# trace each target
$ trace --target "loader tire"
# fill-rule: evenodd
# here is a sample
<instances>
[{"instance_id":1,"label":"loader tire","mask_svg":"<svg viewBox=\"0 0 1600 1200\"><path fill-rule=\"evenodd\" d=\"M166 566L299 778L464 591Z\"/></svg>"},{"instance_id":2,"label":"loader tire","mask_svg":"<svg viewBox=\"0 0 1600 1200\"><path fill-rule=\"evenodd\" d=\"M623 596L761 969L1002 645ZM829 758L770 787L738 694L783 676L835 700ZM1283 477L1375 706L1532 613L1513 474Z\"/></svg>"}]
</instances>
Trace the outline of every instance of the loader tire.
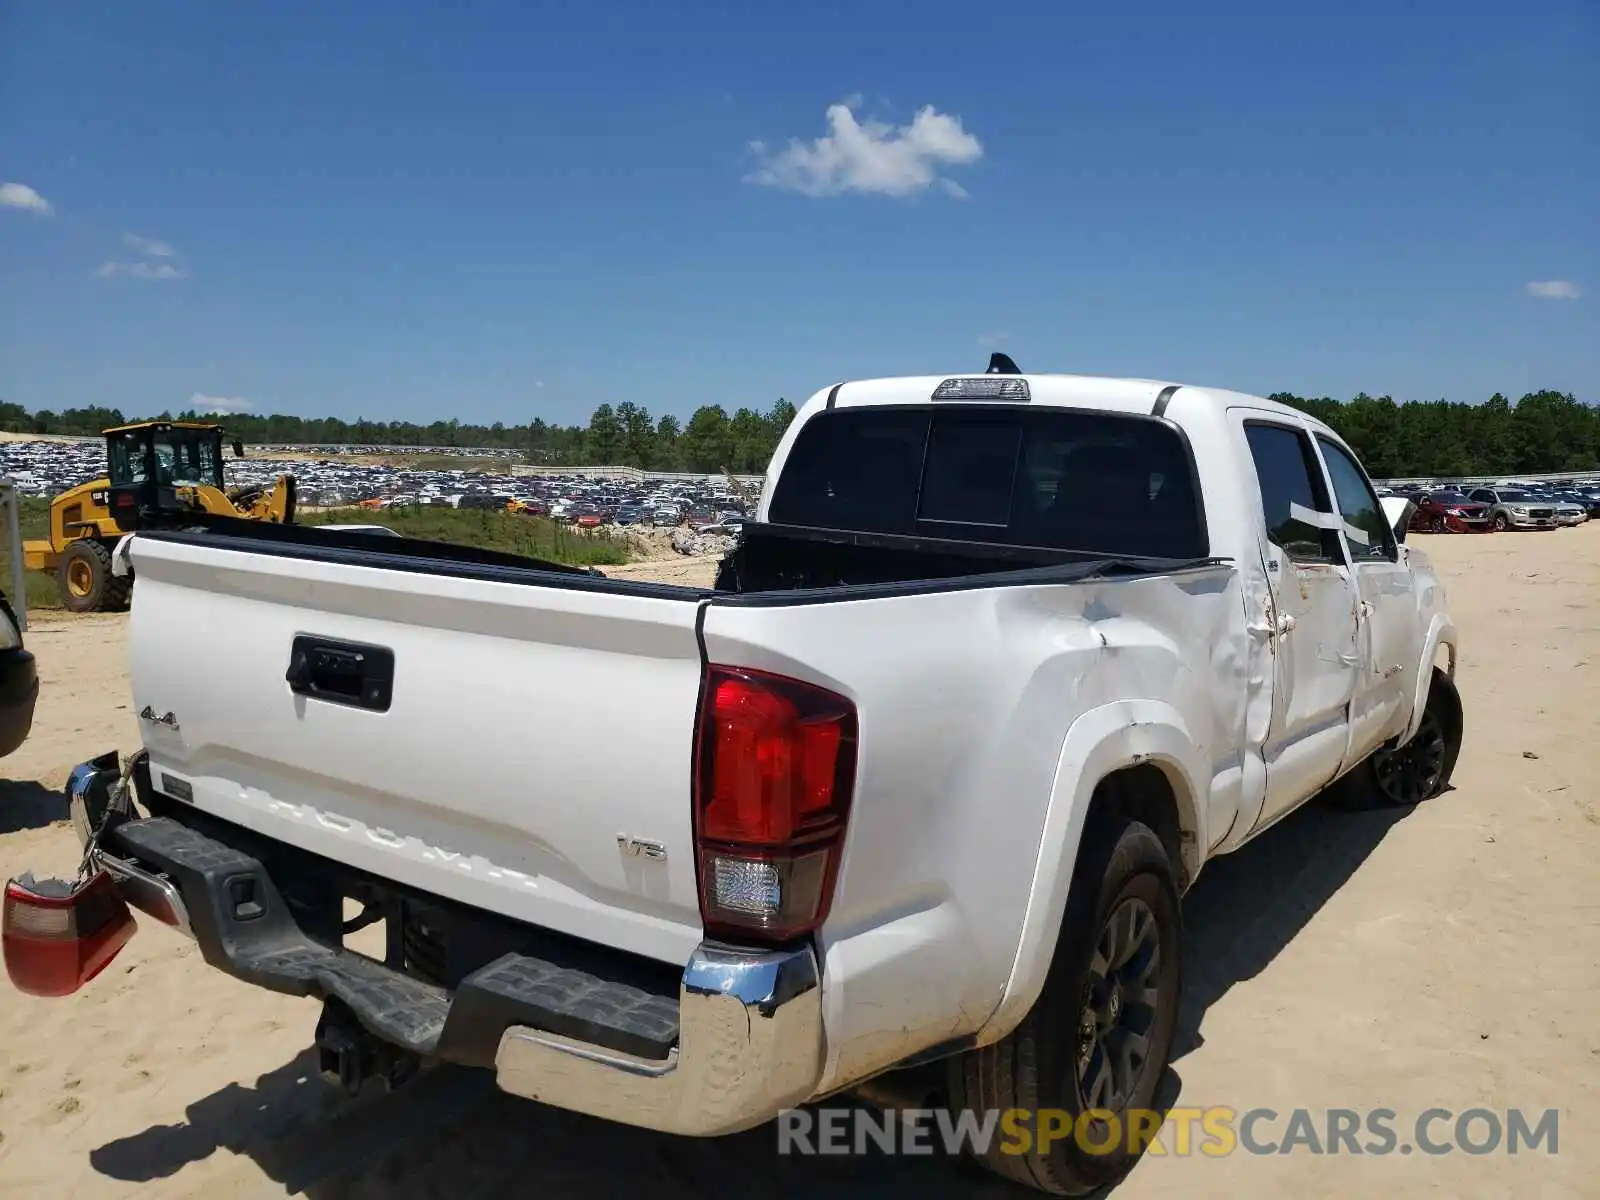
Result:
<instances>
[{"instance_id":1,"label":"loader tire","mask_svg":"<svg viewBox=\"0 0 1600 1200\"><path fill-rule=\"evenodd\" d=\"M113 575L111 550L99 541L80 540L71 543L61 555L57 569L58 586L63 605L70 612L116 611L127 607L131 588L131 579Z\"/></svg>"},{"instance_id":2,"label":"loader tire","mask_svg":"<svg viewBox=\"0 0 1600 1200\"><path fill-rule=\"evenodd\" d=\"M1088 831L1074 872L1055 955L1039 999L1017 1028L1000 1041L950 1060L946 1093L955 1115L971 1109L982 1124L987 1110L1022 1109L1028 1143L996 1136L976 1159L994 1174L1041 1192L1077 1197L1113 1185L1130 1171L1139 1157L1129 1130L1144 1127L1152 1136L1158 1090L1171 1055L1181 991L1179 955L1180 903L1174 868L1160 837L1146 825L1117 816ZM1056 1135L1041 1151L1039 1134L1053 1124ZM1129 1068L1104 1074L1125 1051ZM1096 1109L1115 1114L1109 1119L1081 1114Z\"/></svg>"}]
</instances>

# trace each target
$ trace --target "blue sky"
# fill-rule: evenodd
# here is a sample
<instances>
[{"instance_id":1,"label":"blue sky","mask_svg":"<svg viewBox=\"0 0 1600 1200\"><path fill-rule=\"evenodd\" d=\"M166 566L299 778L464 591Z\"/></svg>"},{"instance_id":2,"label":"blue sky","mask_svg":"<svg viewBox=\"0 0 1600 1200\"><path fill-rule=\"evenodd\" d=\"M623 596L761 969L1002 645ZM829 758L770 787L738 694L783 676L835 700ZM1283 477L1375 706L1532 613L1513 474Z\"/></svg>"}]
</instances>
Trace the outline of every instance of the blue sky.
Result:
<instances>
[{"instance_id":1,"label":"blue sky","mask_svg":"<svg viewBox=\"0 0 1600 1200\"><path fill-rule=\"evenodd\" d=\"M631 399L658 413L799 399L839 378L980 368L995 344L1030 369L1150 376L1269 392L1466 399L1552 387L1600 401L1600 9L1590 0L1353 0L1339 5L1149 0L1143 4L800 3L289 3L0 3L0 396L39 409L100 402L143 413L209 396L256 410L381 419L583 420L596 404Z\"/></svg>"}]
</instances>

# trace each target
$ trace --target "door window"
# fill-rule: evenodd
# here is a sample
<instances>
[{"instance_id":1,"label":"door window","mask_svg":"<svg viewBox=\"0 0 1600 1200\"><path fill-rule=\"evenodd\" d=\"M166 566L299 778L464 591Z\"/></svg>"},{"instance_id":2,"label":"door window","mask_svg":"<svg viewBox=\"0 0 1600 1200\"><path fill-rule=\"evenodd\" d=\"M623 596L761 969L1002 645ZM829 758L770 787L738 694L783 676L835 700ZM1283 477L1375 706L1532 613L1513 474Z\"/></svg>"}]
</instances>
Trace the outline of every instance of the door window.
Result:
<instances>
[{"instance_id":1,"label":"door window","mask_svg":"<svg viewBox=\"0 0 1600 1200\"><path fill-rule=\"evenodd\" d=\"M1330 563L1342 561L1336 532L1318 522L1332 510L1306 434L1284 425L1262 422L1246 422L1245 431L1253 460L1269 539L1293 561Z\"/></svg>"},{"instance_id":2,"label":"door window","mask_svg":"<svg viewBox=\"0 0 1600 1200\"><path fill-rule=\"evenodd\" d=\"M1333 486L1334 495L1343 523L1352 561L1397 561L1398 553L1393 533L1374 491L1363 470L1349 453L1328 438L1318 436Z\"/></svg>"}]
</instances>

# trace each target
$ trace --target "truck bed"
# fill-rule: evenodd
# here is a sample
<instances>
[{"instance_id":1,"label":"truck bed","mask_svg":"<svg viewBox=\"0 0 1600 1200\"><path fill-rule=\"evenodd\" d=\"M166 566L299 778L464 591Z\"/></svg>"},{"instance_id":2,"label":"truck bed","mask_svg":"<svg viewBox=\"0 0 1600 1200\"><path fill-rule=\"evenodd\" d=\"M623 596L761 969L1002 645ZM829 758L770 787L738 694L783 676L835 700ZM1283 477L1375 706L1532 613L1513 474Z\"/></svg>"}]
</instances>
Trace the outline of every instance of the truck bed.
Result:
<instances>
[{"instance_id":1,"label":"truck bed","mask_svg":"<svg viewBox=\"0 0 1600 1200\"><path fill-rule=\"evenodd\" d=\"M1083 608L1090 596L1065 600L1062 583L1181 575L1205 564L1131 562L1053 551L983 547L910 538L753 526L711 590L646 583L440 543L252 524L223 530L139 534L129 550L139 580L130 633L131 676L156 790L231 823L396 883L667 963L681 964L702 938L691 793L695 725L707 661L803 677L850 697L880 726L908 702L877 666L841 671L834 649L866 639L885 667L901 661L904 677L933 669L947 685L975 671L969 687L993 691L1001 628L1050 593L1050 605ZM971 633L960 652L940 649L956 628ZM655 849L647 858L629 850L641 841Z\"/></svg>"},{"instance_id":2,"label":"truck bed","mask_svg":"<svg viewBox=\"0 0 1600 1200\"><path fill-rule=\"evenodd\" d=\"M1007 575L1020 582L1171 572L1217 561L1124 557L1046 547L1000 545L989 542L863 532L763 522L747 523L734 549L722 560L713 589L607 577L599 570L450 543L377 535L347 528L289 526L218 519L206 530L142 534L181 544L199 544L296 560L326 562L439 576L687 600L845 589L874 589L903 584L944 585L981 576Z\"/></svg>"}]
</instances>

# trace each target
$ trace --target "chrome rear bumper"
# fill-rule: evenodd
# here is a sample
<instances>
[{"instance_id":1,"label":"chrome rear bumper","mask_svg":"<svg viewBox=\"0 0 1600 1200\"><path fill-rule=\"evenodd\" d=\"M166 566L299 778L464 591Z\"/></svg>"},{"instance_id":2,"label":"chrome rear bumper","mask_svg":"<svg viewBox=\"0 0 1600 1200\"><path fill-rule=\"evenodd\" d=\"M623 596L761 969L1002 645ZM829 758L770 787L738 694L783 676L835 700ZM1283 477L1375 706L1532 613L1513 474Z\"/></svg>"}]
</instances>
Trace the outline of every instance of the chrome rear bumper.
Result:
<instances>
[{"instance_id":1,"label":"chrome rear bumper","mask_svg":"<svg viewBox=\"0 0 1600 1200\"><path fill-rule=\"evenodd\" d=\"M91 865L105 870L111 875L124 899L134 907L190 937L194 936L188 911L180 891L168 876L147 869L137 862L125 859L97 846L91 855ZM70 773L66 786L70 818L81 845L87 845L92 830L102 819L108 772L102 764L89 762L79 764ZM96 788L103 794L96 798Z\"/></svg>"},{"instance_id":2,"label":"chrome rear bumper","mask_svg":"<svg viewBox=\"0 0 1600 1200\"><path fill-rule=\"evenodd\" d=\"M825 1057L819 966L812 947L766 951L703 941L691 956L680 978L678 1043L663 1060L644 1059L519 1023L503 1029L493 1058L497 1084L508 1093L614 1121L680 1135L711 1136L733 1133L759 1125L815 1095L822 1076ZM160 867L101 848L95 860L111 874L129 903L193 938L196 932L181 887ZM84 842L103 812L107 759L74 768L67 786L71 818Z\"/></svg>"},{"instance_id":3,"label":"chrome rear bumper","mask_svg":"<svg viewBox=\"0 0 1600 1200\"><path fill-rule=\"evenodd\" d=\"M509 1093L623 1123L681 1135L712 1136L737 1132L763 1123L814 1095L825 1064L820 981L815 955L809 946L789 951L749 951L707 942L699 946L685 969L680 988L680 1033L678 1046L664 1063L635 1059L522 1026L505 1030L496 1059L497 1084Z\"/></svg>"}]
</instances>

